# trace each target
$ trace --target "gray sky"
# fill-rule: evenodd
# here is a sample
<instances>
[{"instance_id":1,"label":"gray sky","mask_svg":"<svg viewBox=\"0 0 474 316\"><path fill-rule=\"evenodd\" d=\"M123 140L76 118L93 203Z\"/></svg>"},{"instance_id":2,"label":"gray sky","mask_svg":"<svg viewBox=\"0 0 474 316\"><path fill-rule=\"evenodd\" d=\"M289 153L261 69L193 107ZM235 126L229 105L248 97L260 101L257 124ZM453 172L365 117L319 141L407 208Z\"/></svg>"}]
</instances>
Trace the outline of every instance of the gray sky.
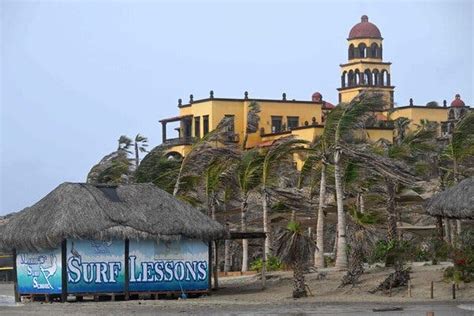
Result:
<instances>
[{"instance_id":1,"label":"gray sky","mask_svg":"<svg viewBox=\"0 0 474 316\"><path fill-rule=\"evenodd\" d=\"M466 104L473 105L473 5L471 1L391 1L264 2L246 1L221 4L217 2L61 1L4 1L1 5L1 191L0 214L5 214L31 205L64 181L84 181L89 169L102 157L116 148L116 141L121 134L133 136L138 133L148 136L153 147L161 142L161 129L158 119L178 115L177 98L187 100L191 92L196 99L208 96L209 90L214 89L216 97L241 97L246 89L251 97L280 98L283 91L291 98L309 100L313 92L320 91L326 100L336 103L340 77L339 64L347 61L347 37L350 29L365 13L379 28L384 38L384 60L392 62L392 83L396 85L395 102L405 106L411 96L419 104L446 99L450 102L455 93L460 93Z\"/></svg>"}]
</instances>

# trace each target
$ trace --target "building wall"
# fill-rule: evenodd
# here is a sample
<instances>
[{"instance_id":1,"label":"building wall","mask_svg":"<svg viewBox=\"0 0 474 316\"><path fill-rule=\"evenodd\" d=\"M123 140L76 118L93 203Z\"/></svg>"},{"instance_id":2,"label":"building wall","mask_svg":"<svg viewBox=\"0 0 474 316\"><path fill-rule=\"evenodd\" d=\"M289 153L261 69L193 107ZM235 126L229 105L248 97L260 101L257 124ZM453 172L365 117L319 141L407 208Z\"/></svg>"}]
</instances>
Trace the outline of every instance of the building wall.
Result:
<instances>
[{"instance_id":1,"label":"building wall","mask_svg":"<svg viewBox=\"0 0 474 316\"><path fill-rule=\"evenodd\" d=\"M423 119L440 123L444 121L447 121L449 108L447 107L408 107L406 108L398 109L394 109L394 111L389 114L390 120L396 120L397 118L404 117L410 119L409 129L414 130L417 126Z\"/></svg>"}]
</instances>

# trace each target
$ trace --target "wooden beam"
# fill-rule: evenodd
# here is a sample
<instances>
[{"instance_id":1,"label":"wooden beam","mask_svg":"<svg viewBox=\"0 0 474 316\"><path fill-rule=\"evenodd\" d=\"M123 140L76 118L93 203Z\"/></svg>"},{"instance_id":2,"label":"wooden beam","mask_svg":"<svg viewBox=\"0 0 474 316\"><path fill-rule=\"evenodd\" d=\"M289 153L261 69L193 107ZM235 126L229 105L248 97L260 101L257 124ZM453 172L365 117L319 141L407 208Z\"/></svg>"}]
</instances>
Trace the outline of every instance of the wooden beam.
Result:
<instances>
[{"instance_id":1,"label":"wooden beam","mask_svg":"<svg viewBox=\"0 0 474 316\"><path fill-rule=\"evenodd\" d=\"M262 262L262 268L261 272L262 284L262 289L263 291L266 287L266 264L267 260L265 250L265 237L263 240L263 245Z\"/></svg>"},{"instance_id":2,"label":"wooden beam","mask_svg":"<svg viewBox=\"0 0 474 316\"><path fill-rule=\"evenodd\" d=\"M262 232L230 232L230 234L229 238L224 238L227 239L265 239L266 235L266 233Z\"/></svg>"},{"instance_id":3,"label":"wooden beam","mask_svg":"<svg viewBox=\"0 0 474 316\"><path fill-rule=\"evenodd\" d=\"M124 289L124 298L125 300L129 300L130 293L129 288L129 283L130 275L129 268L129 239L125 239L125 249L124 254L125 252L124 259L124 276L125 280Z\"/></svg>"},{"instance_id":4,"label":"wooden beam","mask_svg":"<svg viewBox=\"0 0 474 316\"><path fill-rule=\"evenodd\" d=\"M61 297L61 302L64 303L67 301L67 283L68 279L67 270L67 241L65 238L61 243L61 280L62 284Z\"/></svg>"},{"instance_id":5,"label":"wooden beam","mask_svg":"<svg viewBox=\"0 0 474 316\"><path fill-rule=\"evenodd\" d=\"M213 250L213 258L214 262L213 267L213 274L214 284L213 289L218 289L218 241L214 241L213 244L214 245Z\"/></svg>"},{"instance_id":6,"label":"wooden beam","mask_svg":"<svg viewBox=\"0 0 474 316\"><path fill-rule=\"evenodd\" d=\"M213 267L212 260L212 249L211 251L212 246L212 242L210 241L208 244L208 290L211 291L212 289L212 265Z\"/></svg>"},{"instance_id":7,"label":"wooden beam","mask_svg":"<svg viewBox=\"0 0 474 316\"><path fill-rule=\"evenodd\" d=\"M17 252L15 248L13 251L13 274L14 288L14 292L15 302L20 302L20 296L18 290L18 286L17 267Z\"/></svg>"}]
</instances>

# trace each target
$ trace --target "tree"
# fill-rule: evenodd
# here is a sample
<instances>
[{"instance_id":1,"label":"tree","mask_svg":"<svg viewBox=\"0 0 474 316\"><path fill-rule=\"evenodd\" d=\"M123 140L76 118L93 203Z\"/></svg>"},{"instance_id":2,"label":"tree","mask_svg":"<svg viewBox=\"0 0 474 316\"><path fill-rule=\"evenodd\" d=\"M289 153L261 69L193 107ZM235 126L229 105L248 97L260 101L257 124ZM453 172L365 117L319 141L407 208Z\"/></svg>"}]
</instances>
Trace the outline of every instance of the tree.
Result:
<instances>
[{"instance_id":1,"label":"tree","mask_svg":"<svg viewBox=\"0 0 474 316\"><path fill-rule=\"evenodd\" d=\"M315 267L324 268L325 264L324 255L324 236L325 214L324 210L325 206L326 186L328 159L327 147L322 138L318 138L313 141L306 153L306 159L305 159L300 173L300 177L298 186L301 187L305 178L310 178L310 188L311 196L313 196L314 184L318 183L314 181L319 175L319 195L318 208L316 212L317 217L316 230L316 250L314 254L314 263Z\"/></svg>"},{"instance_id":2,"label":"tree","mask_svg":"<svg viewBox=\"0 0 474 316\"><path fill-rule=\"evenodd\" d=\"M142 160L135 173L135 178L137 183L153 182L158 187L170 193L173 193L175 183L181 164L181 159L171 159L166 156L166 147L161 145L151 150ZM181 192L188 191L182 188Z\"/></svg>"},{"instance_id":3,"label":"tree","mask_svg":"<svg viewBox=\"0 0 474 316\"><path fill-rule=\"evenodd\" d=\"M117 150L103 157L100 162L92 167L87 176L87 183L117 184L125 184L133 182L133 169L128 156L130 152L128 149L133 141L127 137L123 135L119 137Z\"/></svg>"},{"instance_id":4,"label":"tree","mask_svg":"<svg viewBox=\"0 0 474 316\"><path fill-rule=\"evenodd\" d=\"M247 220L248 202L249 194L259 186L261 182L262 166L263 158L255 148L242 153L242 155L236 167L235 172L236 181L239 187L241 204L241 228L242 232L246 232L247 228ZM246 272L248 269L248 239L242 239L242 272Z\"/></svg>"},{"instance_id":5,"label":"tree","mask_svg":"<svg viewBox=\"0 0 474 316\"><path fill-rule=\"evenodd\" d=\"M305 267L310 259L311 253L315 250L315 245L312 239L304 234L299 223L291 221L286 228L279 233L276 240L276 256L285 264L293 269L294 288L293 293L293 298L307 297L307 294L304 273Z\"/></svg>"},{"instance_id":6,"label":"tree","mask_svg":"<svg viewBox=\"0 0 474 316\"><path fill-rule=\"evenodd\" d=\"M323 139L327 144L331 144L333 156L336 196L337 212L337 244L336 267L341 270L347 269L347 255L346 250L347 246L346 239L346 221L344 209L344 202L342 177L343 171L342 165L343 161L343 145L347 145L357 136L356 132L363 130L365 126L366 121L372 117L374 111L383 109L384 103L382 95L375 93L361 93L348 104L340 104L333 109L328 115L323 133Z\"/></svg>"},{"instance_id":7,"label":"tree","mask_svg":"<svg viewBox=\"0 0 474 316\"><path fill-rule=\"evenodd\" d=\"M269 188L273 186L278 186L278 181L281 176L278 168L284 166L292 165L293 154L298 151L303 149L302 145L307 145L307 141L295 139L291 137L287 137L276 140L267 150L263 152L263 157L261 181L261 192L263 215L263 229L266 235L264 251L268 258L271 254L271 226L268 219L268 211L270 200Z\"/></svg>"},{"instance_id":8,"label":"tree","mask_svg":"<svg viewBox=\"0 0 474 316\"><path fill-rule=\"evenodd\" d=\"M452 134L448 136L448 144L441 156L441 163L444 165L443 170L445 172L445 176L441 180L443 188L445 183L452 184L458 183L463 178L462 166L464 162L471 160L474 155L474 112L470 112L463 115L457 123L456 121ZM449 233L451 230L451 235L454 237L454 228L449 228L449 219L445 219L446 237L449 240L454 244L454 240L455 238L450 238ZM456 219L456 231L458 238L461 233L461 221Z\"/></svg>"},{"instance_id":9,"label":"tree","mask_svg":"<svg viewBox=\"0 0 474 316\"><path fill-rule=\"evenodd\" d=\"M234 146L228 145L224 145L229 136L229 128L233 122L233 118L229 117L224 117L219 123L217 127L198 141L192 145L189 153L182 159L179 171L177 175L173 191L173 195L177 196L183 184L187 184L183 180L190 175L201 176L211 160L217 157L229 158L239 156L238 149Z\"/></svg>"},{"instance_id":10,"label":"tree","mask_svg":"<svg viewBox=\"0 0 474 316\"><path fill-rule=\"evenodd\" d=\"M139 134L137 134L134 141L135 157L135 167L138 168L140 161L139 157L139 153L146 153L147 151L146 147L148 147L148 139L145 137Z\"/></svg>"},{"instance_id":11,"label":"tree","mask_svg":"<svg viewBox=\"0 0 474 316\"><path fill-rule=\"evenodd\" d=\"M245 132L244 139L242 143L242 149L245 150L247 145L249 134L254 133L258 131L258 129L260 118L259 114L260 112L260 105L255 101L251 101L249 105L248 104L247 116L247 120Z\"/></svg>"}]
</instances>

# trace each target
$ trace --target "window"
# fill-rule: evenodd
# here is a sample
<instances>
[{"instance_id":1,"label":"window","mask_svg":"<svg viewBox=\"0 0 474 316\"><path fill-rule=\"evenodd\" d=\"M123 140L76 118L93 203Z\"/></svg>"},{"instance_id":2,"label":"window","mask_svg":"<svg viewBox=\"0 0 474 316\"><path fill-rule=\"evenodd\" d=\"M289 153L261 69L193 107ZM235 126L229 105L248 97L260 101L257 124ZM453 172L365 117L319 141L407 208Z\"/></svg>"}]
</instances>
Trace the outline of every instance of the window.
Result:
<instances>
[{"instance_id":1,"label":"window","mask_svg":"<svg viewBox=\"0 0 474 316\"><path fill-rule=\"evenodd\" d=\"M200 117L194 117L194 133L195 137L200 138Z\"/></svg>"},{"instance_id":2,"label":"window","mask_svg":"<svg viewBox=\"0 0 474 316\"><path fill-rule=\"evenodd\" d=\"M204 117L203 115L203 136L207 135L209 132L209 115L205 115Z\"/></svg>"},{"instance_id":3,"label":"window","mask_svg":"<svg viewBox=\"0 0 474 316\"><path fill-rule=\"evenodd\" d=\"M277 133L282 131L282 117L280 116L272 116L271 119L271 132L273 133Z\"/></svg>"},{"instance_id":4,"label":"window","mask_svg":"<svg viewBox=\"0 0 474 316\"><path fill-rule=\"evenodd\" d=\"M290 130L299 126L299 117L295 116L288 116L287 119L288 130L289 128Z\"/></svg>"}]
</instances>

